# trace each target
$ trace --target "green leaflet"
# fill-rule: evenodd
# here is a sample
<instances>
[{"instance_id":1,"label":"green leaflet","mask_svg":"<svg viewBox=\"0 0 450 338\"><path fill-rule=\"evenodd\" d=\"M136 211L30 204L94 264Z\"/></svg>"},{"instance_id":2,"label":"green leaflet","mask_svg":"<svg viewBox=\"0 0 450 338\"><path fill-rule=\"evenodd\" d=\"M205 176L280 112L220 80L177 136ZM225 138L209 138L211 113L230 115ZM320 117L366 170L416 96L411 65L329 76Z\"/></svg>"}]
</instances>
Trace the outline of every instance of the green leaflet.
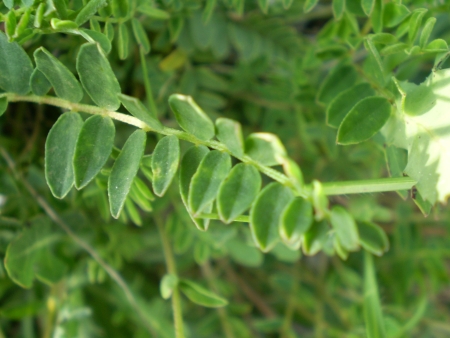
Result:
<instances>
[{"instance_id":1,"label":"green leaflet","mask_svg":"<svg viewBox=\"0 0 450 338\"><path fill-rule=\"evenodd\" d=\"M51 27L55 30L63 32L70 32L70 31L78 29L78 25L73 21L67 20L61 20L57 18L52 18L50 22L51 23Z\"/></svg>"},{"instance_id":2,"label":"green leaflet","mask_svg":"<svg viewBox=\"0 0 450 338\"><path fill-rule=\"evenodd\" d=\"M375 33L381 33L383 29L383 9L384 5L383 0L374 0L374 5L371 16L371 20L373 29Z\"/></svg>"},{"instance_id":3,"label":"green leaflet","mask_svg":"<svg viewBox=\"0 0 450 338\"><path fill-rule=\"evenodd\" d=\"M358 231L359 233L361 246L366 250L375 255L380 256L389 249L389 243L388 238L386 234L381 227L373 223L369 222L362 222L358 224Z\"/></svg>"},{"instance_id":4,"label":"green leaflet","mask_svg":"<svg viewBox=\"0 0 450 338\"><path fill-rule=\"evenodd\" d=\"M9 39L12 39L14 36L17 24L17 20L15 12L12 10L11 9L4 17L5 22L4 26L5 31Z\"/></svg>"},{"instance_id":5,"label":"green leaflet","mask_svg":"<svg viewBox=\"0 0 450 338\"><path fill-rule=\"evenodd\" d=\"M360 101L354 106L343 120L338 130L337 143L344 145L359 143L367 140L377 133L384 125L391 115L391 106L388 100L382 97L369 97Z\"/></svg>"},{"instance_id":6,"label":"green leaflet","mask_svg":"<svg viewBox=\"0 0 450 338\"><path fill-rule=\"evenodd\" d=\"M296 197L286 206L282 214L281 218L280 227L279 229L281 238L288 244L296 243L300 242L303 235L308 231L312 224L313 220L313 208L310 202L300 197Z\"/></svg>"},{"instance_id":7,"label":"green leaflet","mask_svg":"<svg viewBox=\"0 0 450 338\"><path fill-rule=\"evenodd\" d=\"M304 234L303 239L303 251L305 255L314 255L320 251L324 246L329 237L329 225L323 220L319 222L314 222L308 231Z\"/></svg>"},{"instance_id":8,"label":"green leaflet","mask_svg":"<svg viewBox=\"0 0 450 338\"><path fill-rule=\"evenodd\" d=\"M128 28L125 22L118 25L120 26L119 27L118 31L117 48L119 57L121 60L125 60L128 57L130 49L129 35Z\"/></svg>"},{"instance_id":9,"label":"green leaflet","mask_svg":"<svg viewBox=\"0 0 450 338\"><path fill-rule=\"evenodd\" d=\"M79 113L68 112L61 115L48 134L45 146L45 177L52 193L57 198L61 198L65 197L72 187L74 182L74 175L72 163L76 144L83 122Z\"/></svg>"},{"instance_id":10,"label":"green leaflet","mask_svg":"<svg viewBox=\"0 0 450 338\"><path fill-rule=\"evenodd\" d=\"M326 78L319 89L317 96L318 101L324 104L329 104L338 94L354 85L357 79L357 73L353 66L348 65L344 65L334 69Z\"/></svg>"},{"instance_id":11,"label":"green leaflet","mask_svg":"<svg viewBox=\"0 0 450 338\"><path fill-rule=\"evenodd\" d=\"M6 97L2 97L1 99L0 97L0 116L2 116L5 112L7 108L8 104L7 98Z\"/></svg>"},{"instance_id":12,"label":"green leaflet","mask_svg":"<svg viewBox=\"0 0 450 338\"><path fill-rule=\"evenodd\" d=\"M14 5L14 0L3 0L3 2L6 8L7 7L9 9L11 9Z\"/></svg>"},{"instance_id":13,"label":"green leaflet","mask_svg":"<svg viewBox=\"0 0 450 338\"><path fill-rule=\"evenodd\" d=\"M147 16L151 19L162 20L166 20L170 18L170 14L166 11L154 7L148 3L145 2L141 4L141 5L137 7L137 11L146 15Z\"/></svg>"},{"instance_id":14,"label":"green leaflet","mask_svg":"<svg viewBox=\"0 0 450 338\"><path fill-rule=\"evenodd\" d=\"M282 164L284 173L289 177L294 186L297 190L298 191L302 191L304 185L304 181L303 174L298 164L294 161L288 158L286 158Z\"/></svg>"},{"instance_id":15,"label":"green leaflet","mask_svg":"<svg viewBox=\"0 0 450 338\"><path fill-rule=\"evenodd\" d=\"M422 85L417 85L413 83L405 82L401 82L395 81L400 92L404 98L401 105L403 112L411 116L416 116L421 115L427 112L433 108L437 104L437 99L431 87Z\"/></svg>"},{"instance_id":16,"label":"green leaflet","mask_svg":"<svg viewBox=\"0 0 450 338\"><path fill-rule=\"evenodd\" d=\"M430 53L440 53L447 52L448 50L448 46L445 40L441 39L436 39L432 41L426 46L426 47L424 51Z\"/></svg>"},{"instance_id":17,"label":"green leaflet","mask_svg":"<svg viewBox=\"0 0 450 338\"><path fill-rule=\"evenodd\" d=\"M353 218L347 211L347 210L340 206L334 206L331 210L330 220L331 224L335 231L337 237L339 241L343 248L349 251L356 251L359 247L359 236L357 226Z\"/></svg>"},{"instance_id":18,"label":"green leaflet","mask_svg":"<svg viewBox=\"0 0 450 338\"><path fill-rule=\"evenodd\" d=\"M276 135L269 133L254 133L249 135L245 141L245 153L253 159L264 165L268 166L272 166L282 164L287 154L283 144Z\"/></svg>"},{"instance_id":19,"label":"green leaflet","mask_svg":"<svg viewBox=\"0 0 450 338\"><path fill-rule=\"evenodd\" d=\"M361 6L364 12L367 16L370 16L374 7L375 1L376 0L361 0Z\"/></svg>"},{"instance_id":20,"label":"green leaflet","mask_svg":"<svg viewBox=\"0 0 450 338\"><path fill-rule=\"evenodd\" d=\"M340 20L342 17L345 10L345 0L333 0L332 5L333 14L336 20Z\"/></svg>"},{"instance_id":21,"label":"green leaflet","mask_svg":"<svg viewBox=\"0 0 450 338\"><path fill-rule=\"evenodd\" d=\"M60 235L53 232L51 232L49 223L46 219L40 218L32 223L31 227L25 229L9 243L6 252L4 263L9 276L15 283L25 288L31 288L35 277L49 285L53 284L62 279L66 271L66 266L62 261L52 255L50 248L51 245L60 239Z\"/></svg>"},{"instance_id":22,"label":"green leaflet","mask_svg":"<svg viewBox=\"0 0 450 338\"><path fill-rule=\"evenodd\" d=\"M258 267L262 265L264 258L263 254L257 248L252 245L245 242L237 238L234 238L227 242L226 243L226 247L229 254L232 260L237 263L244 266L249 267Z\"/></svg>"},{"instance_id":23,"label":"green leaflet","mask_svg":"<svg viewBox=\"0 0 450 338\"><path fill-rule=\"evenodd\" d=\"M37 69L44 74L54 89L57 96L72 102L79 102L83 97L83 91L78 81L72 73L57 59L49 52L45 48L41 47L34 52L34 57L37 65Z\"/></svg>"},{"instance_id":24,"label":"green leaflet","mask_svg":"<svg viewBox=\"0 0 450 338\"><path fill-rule=\"evenodd\" d=\"M191 180L203 158L206 156L209 151L208 147L200 145L202 146L196 146L189 148L183 157L180 165L179 176L179 188L181 197L184 204L196 226L201 230L206 230L209 223L209 219L198 219L194 218L189 210L190 210L188 202L189 196L189 191Z\"/></svg>"},{"instance_id":25,"label":"green leaflet","mask_svg":"<svg viewBox=\"0 0 450 338\"><path fill-rule=\"evenodd\" d=\"M131 221L136 225L138 226L142 226L142 220L138 210L130 198L126 198L124 208L125 206L126 215L130 217Z\"/></svg>"},{"instance_id":26,"label":"green leaflet","mask_svg":"<svg viewBox=\"0 0 450 338\"><path fill-rule=\"evenodd\" d=\"M272 182L262 190L253 204L250 213L250 227L254 240L257 245L263 252L267 252L275 245L279 238L278 229L282 213L287 204L292 200L293 196L292 191L288 188L276 182Z\"/></svg>"},{"instance_id":27,"label":"green leaflet","mask_svg":"<svg viewBox=\"0 0 450 338\"><path fill-rule=\"evenodd\" d=\"M394 27L398 25L402 22L409 16L410 12L408 8L404 5L393 2L389 2L384 5L383 20L384 26L388 27L389 28Z\"/></svg>"},{"instance_id":28,"label":"green leaflet","mask_svg":"<svg viewBox=\"0 0 450 338\"><path fill-rule=\"evenodd\" d=\"M264 14L267 14L268 13L269 5L269 0L258 0L258 4L261 10Z\"/></svg>"},{"instance_id":29,"label":"green leaflet","mask_svg":"<svg viewBox=\"0 0 450 338\"><path fill-rule=\"evenodd\" d=\"M128 139L122 149L113 166L108 182L108 191L111 213L114 218L118 218L124 205L125 201L130 190L131 186L139 168L140 161L143 155L146 141L146 133L141 130L136 130Z\"/></svg>"},{"instance_id":30,"label":"green leaflet","mask_svg":"<svg viewBox=\"0 0 450 338\"><path fill-rule=\"evenodd\" d=\"M35 95L42 96L46 95L51 88L52 86L50 82L48 80L43 73L36 68L33 72L30 79L30 84L31 90Z\"/></svg>"},{"instance_id":31,"label":"green leaflet","mask_svg":"<svg viewBox=\"0 0 450 338\"><path fill-rule=\"evenodd\" d=\"M189 189L189 196L188 201L191 212L196 216L202 212L216 197L221 183L227 176L231 168L231 159L229 155L214 149L204 157L198 167L197 171L192 177Z\"/></svg>"},{"instance_id":32,"label":"green leaflet","mask_svg":"<svg viewBox=\"0 0 450 338\"><path fill-rule=\"evenodd\" d=\"M336 96L332 102L328 105L327 112L327 124L334 127L338 128L342 121L348 113L358 102L367 97L375 95L375 92L371 86L367 83L362 83L354 86L342 92Z\"/></svg>"},{"instance_id":33,"label":"green leaflet","mask_svg":"<svg viewBox=\"0 0 450 338\"><path fill-rule=\"evenodd\" d=\"M117 18L126 18L129 13L130 9L130 5L128 0L111 0L112 14Z\"/></svg>"},{"instance_id":34,"label":"green leaflet","mask_svg":"<svg viewBox=\"0 0 450 338\"><path fill-rule=\"evenodd\" d=\"M79 26L83 24L89 20L91 16L92 16L96 13L98 8L103 6L106 2L106 0L91 0L86 3L86 5L79 12L75 19L75 21Z\"/></svg>"},{"instance_id":35,"label":"green leaflet","mask_svg":"<svg viewBox=\"0 0 450 338\"><path fill-rule=\"evenodd\" d=\"M98 45L89 43L81 46L80 50L77 57L76 67L80 77L81 82L84 88L93 101L100 107L113 111L119 108L120 102L116 95L121 93L120 86L105 55Z\"/></svg>"},{"instance_id":36,"label":"green leaflet","mask_svg":"<svg viewBox=\"0 0 450 338\"><path fill-rule=\"evenodd\" d=\"M110 41L112 41L114 38L115 33L113 24L111 22L107 22L105 25L104 29L104 33Z\"/></svg>"},{"instance_id":37,"label":"green leaflet","mask_svg":"<svg viewBox=\"0 0 450 338\"><path fill-rule=\"evenodd\" d=\"M413 44L417 36L423 17L428 10L428 9L423 8L419 8L419 9L414 10L409 21L408 41Z\"/></svg>"},{"instance_id":38,"label":"green leaflet","mask_svg":"<svg viewBox=\"0 0 450 338\"><path fill-rule=\"evenodd\" d=\"M136 40L138 44L142 47L145 54L149 53L151 48L150 46L150 42L148 39L147 34L144 28L139 20L135 18L132 18L131 20L133 33Z\"/></svg>"},{"instance_id":39,"label":"green leaflet","mask_svg":"<svg viewBox=\"0 0 450 338\"><path fill-rule=\"evenodd\" d=\"M169 97L169 104L176 117L178 123L182 129L202 140L209 140L214 136L215 132L214 124L211 120L194 101L191 97L178 94L174 94Z\"/></svg>"},{"instance_id":40,"label":"green leaflet","mask_svg":"<svg viewBox=\"0 0 450 338\"><path fill-rule=\"evenodd\" d=\"M164 275L160 282L160 293L163 299L169 299L172 295L173 291L178 285L179 281L177 275L167 274L165 275Z\"/></svg>"},{"instance_id":41,"label":"green leaflet","mask_svg":"<svg viewBox=\"0 0 450 338\"><path fill-rule=\"evenodd\" d=\"M163 128L162 124L157 119L153 117L149 110L142 104L142 102L137 99L123 94L119 94L118 97L123 105L128 111L131 114L148 125L152 129L156 131L161 131Z\"/></svg>"},{"instance_id":42,"label":"green leaflet","mask_svg":"<svg viewBox=\"0 0 450 338\"><path fill-rule=\"evenodd\" d=\"M433 29L436 22L436 18L432 17L430 17L426 22L420 36L420 40L419 44L422 49L425 48L426 45Z\"/></svg>"},{"instance_id":43,"label":"green leaflet","mask_svg":"<svg viewBox=\"0 0 450 338\"><path fill-rule=\"evenodd\" d=\"M217 3L217 0L207 0L206 5L202 14L202 20L204 24L207 24L211 18Z\"/></svg>"},{"instance_id":44,"label":"green leaflet","mask_svg":"<svg viewBox=\"0 0 450 338\"><path fill-rule=\"evenodd\" d=\"M159 142L158 142L153 152L151 165L153 174L153 191L158 196L163 196L171 183L177 171L180 157L180 150L179 141L177 137L173 135L163 137Z\"/></svg>"},{"instance_id":45,"label":"green leaflet","mask_svg":"<svg viewBox=\"0 0 450 338\"><path fill-rule=\"evenodd\" d=\"M33 71L33 67L30 59L24 50L15 42L9 43L8 39L4 33L0 31L0 88L6 91L23 95L27 94L30 90L29 81Z\"/></svg>"},{"instance_id":46,"label":"green leaflet","mask_svg":"<svg viewBox=\"0 0 450 338\"><path fill-rule=\"evenodd\" d=\"M244 152L244 143L243 139L241 126L239 122L230 119L224 118L218 118L216 121L216 136L218 140L226 145L233 155L242 156Z\"/></svg>"},{"instance_id":47,"label":"green leaflet","mask_svg":"<svg viewBox=\"0 0 450 338\"><path fill-rule=\"evenodd\" d=\"M100 32L88 29L82 29L78 30L79 34L83 36L87 41L92 42L92 39L93 40L99 44L103 51L107 54L109 54L111 50L112 46L110 41L106 35Z\"/></svg>"},{"instance_id":48,"label":"green leaflet","mask_svg":"<svg viewBox=\"0 0 450 338\"><path fill-rule=\"evenodd\" d=\"M227 300L215 294L196 283L182 278L179 282L179 287L181 292L194 303L202 306L214 308L226 306L228 304Z\"/></svg>"},{"instance_id":49,"label":"green leaflet","mask_svg":"<svg viewBox=\"0 0 450 338\"><path fill-rule=\"evenodd\" d=\"M211 251L210 245L205 242L197 242L194 248L194 259L197 264L201 266L202 265L207 261L210 259Z\"/></svg>"},{"instance_id":50,"label":"green leaflet","mask_svg":"<svg viewBox=\"0 0 450 338\"><path fill-rule=\"evenodd\" d=\"M73 161L75 180L75 185L77 189L81 189L87 185L98 173L107 161L111 153L114 141L115 129L113 121L108 117L103 117L99 115L94 115L87 119L84 123L78 138Z\"/></svg>"},{"instance_id":51,"label":"green leaflet","mask_svg":"<svg viewBox=\"0 0 450 338\"><path fill-rule=\"evenodd\" d=\"M364 252L364 298L363 303L364 317L366 328L366 334L368 338L382 338L386 337L383 316L379 297L377 281L376 280L375 269L372 255L368 252Z\"/></svg>"},{"instance_id":52,"label":"green leaflet","mask_svg":"<svg viewBox=\"0 0 450 338\"><path fill-rule=\"evenodd\" d=\"M217 206L220 217L225 223L231 223L236 217L240 215L248 209L257 196L261 186L261 177L258 171L254 166L247 164L239 163L231 170L227 178L224 180L220 186L217 201Z\"/></svg>"},{"instance_id":53,"label":"green leaflet","mask_svg":"<svg viewBox=\"0 0 450 338\"><path fill-rule=\"evenodd\" d=\"M35 28L40 28L41 26L44 15L45 9L45 3L40 3L37 8L35 13L35 17L34 22L33 24Z\"/></svg>"},{"instance_id":54,"label":"green leaflet","mask_svg":"<svg viewBox=\"0 0 450 338\"><path fill-rule=\"evenodd\" d=\"M307 13L311 11L317 5L318 1L319 0L307 0L304 2L304 6L303 8L305 13Z\"/></svg>"}]
</instances>

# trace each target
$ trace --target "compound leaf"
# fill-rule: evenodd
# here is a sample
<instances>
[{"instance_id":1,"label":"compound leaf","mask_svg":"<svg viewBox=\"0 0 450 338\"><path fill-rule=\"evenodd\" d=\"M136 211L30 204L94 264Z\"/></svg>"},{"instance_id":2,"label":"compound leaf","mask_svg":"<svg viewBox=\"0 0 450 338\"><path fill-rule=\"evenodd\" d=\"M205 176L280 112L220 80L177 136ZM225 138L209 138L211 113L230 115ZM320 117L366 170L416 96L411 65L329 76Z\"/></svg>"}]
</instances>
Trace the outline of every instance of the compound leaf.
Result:
<instances>
[{"instance_id":1,"label":"compound leaf","mask_svg":"<svg viewBox=\"0 0 450 338\"><path fill-rule=\"evenodd\" d=\"M68 112L60 116L56 123L52 127L48 135L45 146L45 177L52 193L57 198L61 198L65 197L72 187L74 182L74 174L72 162L78 137L83 124L83 121L78 113Z\"/></svg>"},{"instance_id":2,"label":"compound leaf","mask_svg":"<svg viewBox=\"0 0 450 338\"><path fill-rule=\"evenodd\" d=\"M178 94L174 94L169 97L169 104L176 117L178 123L182 129L202 140L209 140L214 136L215 132L214 124L211 120L194 101L191 97Z\"/></svg>"},{"instance_id":3,"label":"compound leaf","mask_svg":"<svg viewBox=\"0 0 450 338\"><path fill-rule=\"evenodd\" d=\"M231 159L229 155L217 150L213 150L207 154L202 160L192 178L189 189L189 206L192 213L196 216L203 211L205 207L211 203L216 198L221 183L227 176L231 168Z\"/></svg>"},{"instance_id":4,"label":"compound leaf","mask_svg":"<svg viewBox=\"0 0 450 338\"><path fill-rule=\"evenodd\" d=\"M114 141L115 131L115 127L111 118L98 115L94 115L85 121L82 128L77 141L73 162L75 179L75 185L77 189L81 189L87 185L98 173L107 161L111 153Z\"/></svg>"},{"instance_id":5,"label":"compound leaf","mask_svg":"<svg viewBox=\"0 0 450 338\"><path fill-rule=\"evenodd\" d=\"M202 306L214 308L226 306L228 304L227 300L215 294L196 283L185 279L179 281L179 286L182 293L194 303Z\"/></svg>"},{"instance_id":6,"label":"compound leaf","mask_svg":"<svg viewBox=\"0 0 450 338\"><path fill-rule=\"evenodd\" d=\"M68 68L43 47L39 47L34 53L34 56L38 70L44 74L53 87L57 96L72 102L79 102L83 96L83 91L78 81Z\"/></svg>"},{"instance_id":7,"label":"compound leaf","mask_svg":"<svg viewBox=\"0 0 450 338\"><path fill-rule=\"evenodd\" d=\"M247 164L239 163L231 170L227 178L222 183L220 187L217 199L217 206L220 217L225 223L230 223L238 216L248 209L257 196L261 186L261 177L258 170L254 166Z\"/></svg>"},{"instance_id":8,"label":"compound leaf","mask_svg":"<svg viewBox=\"0 0 450 338\"><path fill-rule=\"evenodd\" d=\"M156 146L152 156L152 160L151 164L153 175L153 191L158 196L163 196L168 188L174 177L178 168L180 153L179 139L173 135L166 136L160 140Z\"/></svg>"},{"instance_id":9,"label":"compound leaf","mask_svg":"<svg viewBox=\"0 0 450 338\"><path fill-rule=\"evenodd\" d=\"M108 191L111 213L114 218L118 218L123 208L126 199L139 168L140 161L143 155L146 142L146 133L141 130L137 130L129 137L114 164L108 181Z\"/></svg>"},{"instance_id":10,"label":"compound leaf","mask_svg":"<svg viewBox=\"0 0 450 338\"><path fill-rule=\"evenodd\" d=\"M89 43L81 46L80 50L77 57L76 67L80 77L81 82L84 88L93 101L100 107L113 111L119 108L120 102L117 95L121 93L120 86L108 61L104 53L101 49L99 45Z\"/></svg>"},{"instance_id":11,"label":"compound leaf","mask_svg":"<svg viewBox=\"0 0 450 338\"><path fill-rule=\"evenodd\" d=\"M29 82L33 71L33 67L30 59L22 47L15 42L8 42L8 38L4 33L0 31L0 88L6 91L23 95L27 94L30 90Z\"/></svg>"},{"instance_id":12,"label":"compound leaf","mask_svg":"<svg viewBox=\"0 0 450 338\"><path fill-rule=\"evenodd\" d=\"M337 143L344 145L359 143L367 140L377 133L385 124L391 115L391 106L388 100L382 97L368 97L358 102L350 111L343 120L338 130Z\"/></svg>"},{"instance_id":13,"label":"compound leaf","mask_svg":"<svg viewBox=\"0 0 450 338\"><path fill-rule=\"evenodd\" d=\"M275 245L279 238L279 226L282 213L287 204L292 200L293 194L291 190L277 182L272 182L263 189L258 196L253 205L250 212L250 228L255 242L260 249L265 252L269 251Z\"/></svg>"}]
</instances>

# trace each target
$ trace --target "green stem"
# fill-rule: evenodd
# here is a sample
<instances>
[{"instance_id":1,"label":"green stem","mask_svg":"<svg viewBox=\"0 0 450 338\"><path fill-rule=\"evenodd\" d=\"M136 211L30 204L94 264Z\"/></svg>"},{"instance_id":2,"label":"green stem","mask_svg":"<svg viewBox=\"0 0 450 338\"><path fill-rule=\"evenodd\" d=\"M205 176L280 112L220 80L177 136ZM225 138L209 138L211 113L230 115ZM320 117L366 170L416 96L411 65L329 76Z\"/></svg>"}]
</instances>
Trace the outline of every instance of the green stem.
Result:
<instances>
[{"instance_id":1,"label":"green stem","mask_svg":"<svg viewBox=\"0 0 450 338\"><path fill-rule=\"evenodd\" d=\"M119 121L129 124L147 131L156 132L165 135L174 135L181 139L197 145L203 145L207 147L231 154L227 147L223 144L214 140L205 141L201 140L190 134L183 131L163 126L162 130L156 131L140 120L132 116L120 113L110 111L106 109L90 105L75 103L59 98L48 96L24 95L19 95L12 93L2 93L0 97L6 97L9 102L30 102L55 106L65 109L97 115L106 116ZM411 189L417 182L411 178L407 177L399 178L386 178L371 180L350 181L323 183L323 188L325 195L334 195L381 192L403 190ZM246 155L237 156L232 155L242 162L253 165L261 172L272 179L284 185L294 188L292 181L284 174L274 169L264 165ZM311 191L311 189L303 189L301 196L307 198L309 197L307 191ZM247 220L240 220L245 222Z\"/></svg>"},{"instance_id":2,"label":"green stem","mask_svg":"<svg viewBox=\"0 0 450 338\"><path fill-rule=\"evenodd\" d=\"M167 272L172 275L177 276L175 260L167 235L165 231L164 227L159 218L155 217L154 219L159 231L163 247L163 250L167 268ZM176 338L185 338L184 331L183 322L180 292L177 286L173 291L171 299L172 299L172 306L174 319L175 335Z\"/></svg>"},{"instance_id":3,"label":"green stem","mask_svg":"<svg viewBox=\"0 0 450 338\"><path fill-rule=\"evenodd\" d=\"M410 190L417 182L413 179L409 177L400 177L398 178L384 178L369 180L348 181L340 182L336 182L322 183L323 190L326 195L342 195L346 194L369 193L393 191L404 190Z\"/></svg>"}]
</instances>

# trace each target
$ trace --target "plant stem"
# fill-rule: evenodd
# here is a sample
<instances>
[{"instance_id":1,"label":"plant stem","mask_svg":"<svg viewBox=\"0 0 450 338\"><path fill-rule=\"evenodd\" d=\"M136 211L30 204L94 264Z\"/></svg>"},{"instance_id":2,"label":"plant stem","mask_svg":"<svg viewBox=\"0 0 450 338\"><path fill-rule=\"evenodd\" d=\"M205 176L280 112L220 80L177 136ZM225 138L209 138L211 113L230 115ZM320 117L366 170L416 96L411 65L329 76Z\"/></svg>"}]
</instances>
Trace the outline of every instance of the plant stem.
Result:
<instances>
[{"instance_id":1,"label":"plant stem","mask_svg":"<svg viewBox=\"0 0 450 338\"><path fill-rule=\"evenodd\" d=\"M154 217L154 220L158 228L160 235L162 243L165 260L166 262L167 272L172 275L177 276L175 260L168 238L163 225L158 217ZM172 306L174 319L175 335L176 338L184 338L184 332L180 293L178 287L175 287L172 294Z\"/></svg>"},{"instance_id":2,"label":"plant stem","mask_svg":"<svg viewBox=\"0 0 450 338\"><path fill-rule=\"evenodd\" d=\"M162 130L156 131L140 120L132 116L116 112L113 112L103 108L79 103L75 103L59 98L48 96L24 95L19 95L11 93L2 93L0 97L6 97L9 102L32 102L40 104L46 104L59 107L65 109L97 115L106 116L119 121L129 124L147 131L156 132L165 135L174 135L181 139L197 145L204 145L210 148L231 154L227 147L220 142L213 140L204 141L199 139L192 135L183 131L163 126ZM402 177L398 178L386 178L370 180L351 181L323 183L323 190L326 195L333 195L380 192L403 190L411 189L417 182L411 178L407 177ZM257 161L246 155L238 156L232 155L242 162L253 165L262 173L276 181L284 185L294 188L292 181L284 174L270 167L263 165ZM312 189L304 189L299 195L306 198L310 197L307 191Z\"/></svg>"},{"instance_id":3,"label":"plant stem","mask_svg":"<svg viewBox=\"0 0 450 338\"><path fill-rule=\"evenodd\" d=\"M382 192L404 190L410 190L417 182L413 179L409 177L399 177L397 178L384 178L369 180L348 181L336 182L322 183L322 187L325 195L341 195L346 194L367 193Z\"/></svg>"}]
</instances>

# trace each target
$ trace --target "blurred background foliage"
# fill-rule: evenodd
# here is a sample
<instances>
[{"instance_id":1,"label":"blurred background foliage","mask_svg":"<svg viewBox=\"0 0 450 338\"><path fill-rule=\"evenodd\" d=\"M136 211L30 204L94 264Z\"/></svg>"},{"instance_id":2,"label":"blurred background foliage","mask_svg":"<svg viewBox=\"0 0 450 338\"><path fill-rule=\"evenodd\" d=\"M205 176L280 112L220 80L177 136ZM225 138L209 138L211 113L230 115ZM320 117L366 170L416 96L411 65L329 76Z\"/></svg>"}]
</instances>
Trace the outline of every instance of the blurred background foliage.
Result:
<instances>
[{"instance_id":1,"label":"blurred background foliage","mask_svg":"<svg viewBox=\"0 0 450 338\"><path fill-rule=\"evenodd\" d=\"M42 243L31 245L25 254L51 263L52 280L41 278L35 266L36 280L26 289L14 284L0 262L0 337L174 337L170 301L161 299L158 285L166 270L160 237L155 222L162 222L175 252L179 274L203 284L229 300L229 306L218 310L204 308L182 299L187 337L366 337L363 313L363 251L350 254L346 260L324 253L309 257L280 245L265 255L255 248L246 223L223 224L213 220L208 232L198 232L184 209L174 183L166 195L144 206L146 213L130 202L119 220L110 218L105 189L107 175L99 176L96 183L80 192L74 190L63 200L53 199L42 175L45 137L60 113L59 109L16 102L0 120L0 145L10 155L0 156L0 257L4 257L8 243L25 239L18 234L39 225L49 230ZM284 143L290 156L301 166L306 182L316 179L324 182L389 177L383 144L377 140L346 147L335 145L336 130L326 124L326 102L317 101L317 94L326 76L346 63L357 69L358 81L374 78L369 70L374 57L364 48L363 39L368 34L386 32L402 40L412 24L413 11L422 8L428 9L418 27L420 32L429 16L437 19L429 41L440 38L448 42L450 29L449 3L443 0L374 1L382 9L367 17L359 0L345 0L344 10L340 9L342 1L253 0L112 0L82 27L105 35L94 38L112 51L108 56L125 94L146 100L145 81L150 80L158 116L165 125L177 127L166 101L171 93L190 94L213 119L221 116L237 120L243 125L244 135L259 131L276 133ZM391 249L383 256L374 259L387 337L448 337L450 333L450 301L448 267L448 230L450 215L447 208L437 205L426 219L407 194L383 193L332 197L329 202L346 206L357 220L377 222L388 234ZM398 79L420 83L431 71L437 52L413 49L414 42L396 47L401 42L392 40L377 45L378 50L391 46L394 53L382 51L384 67ZM58 31L48 24L20 32L15 37L31 55L36 48L44 46L74 72L76 54L84 37ZM50 220L21 180L26 179L83 241L95 249L104 261L120 273L134 295L134 304L88 252ZM133 128L116 122L116 144L121 147ZM21 0L13 6L18 23L29 5L36 9L41 3ZM45 0L47 18L57 17L61 1ZM69 15L84 6L82 0L66 2ZM3 22L10 11L12 0L0 5ZM346 87L345 78L336 80L334 96ZM156 135L149 135L147 150L150 154L157 140ZM147 53L145 65L140 62L139 45ZM9 156L14 160L14 172L6 161ZM148 42L139 33L139 26L144 29Z\"/></svg>"}]
</instances>

